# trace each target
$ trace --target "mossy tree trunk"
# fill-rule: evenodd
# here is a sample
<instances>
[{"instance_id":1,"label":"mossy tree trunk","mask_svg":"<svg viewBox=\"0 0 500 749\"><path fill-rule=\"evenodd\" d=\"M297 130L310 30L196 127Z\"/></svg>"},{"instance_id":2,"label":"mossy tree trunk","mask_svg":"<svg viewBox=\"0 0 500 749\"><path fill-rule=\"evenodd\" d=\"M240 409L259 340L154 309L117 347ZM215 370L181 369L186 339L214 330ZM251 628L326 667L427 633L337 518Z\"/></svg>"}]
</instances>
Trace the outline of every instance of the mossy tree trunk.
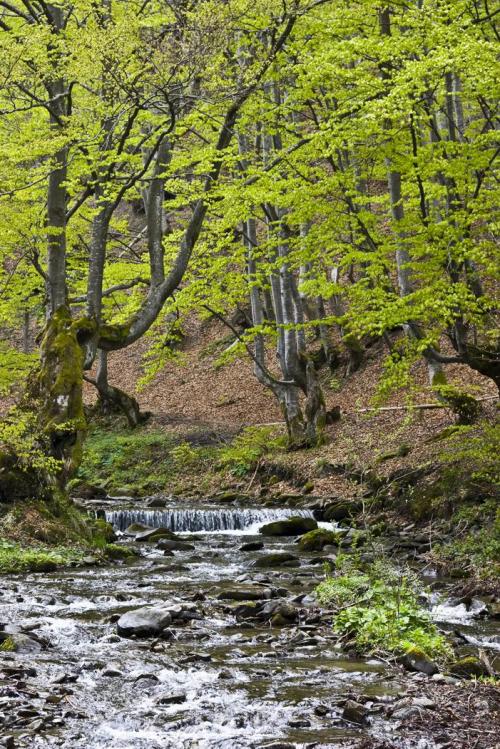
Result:
<instances>
[{"instance_id":1,"label":"mossy tree trunk","mask_svg":"<svg viewBox=\"0 0 500 749\"><path fill-rule=\"evenodd\" d=\"M76 470L81 460L82 445L86 429L86 422L83 404L83 375L86 343L94 334L94 325L87 319L73 320L68 306L62 306L48 319L41 341L39 367L32 376L28 386L26 403L36 412L40 431L47 444L50 456L61 462L61 467L57 474L58 483L63 486Z\"/></svg>"}]
</instances>

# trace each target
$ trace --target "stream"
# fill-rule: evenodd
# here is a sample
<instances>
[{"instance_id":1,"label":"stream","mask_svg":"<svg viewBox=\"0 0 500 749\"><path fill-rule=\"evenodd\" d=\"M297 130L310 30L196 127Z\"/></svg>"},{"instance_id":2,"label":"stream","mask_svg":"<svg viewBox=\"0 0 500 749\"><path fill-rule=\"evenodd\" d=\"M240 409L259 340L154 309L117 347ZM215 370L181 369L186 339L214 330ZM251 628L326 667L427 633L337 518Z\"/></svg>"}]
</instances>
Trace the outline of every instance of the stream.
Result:
<instances>
[{"instance_id":1,"label":"stream","mask_svg":"<svg viewBox=\"0 0 500 749\"><path fill-rule=\"evenodd\" d=\"M105 567L87 566L55 572L12 576L3 580L0 595L0 626L28 635L25 650L0 655L0 746L81 749L230 749L270 747L277 749L354 746L365 736L395 740L398 722L387 718L387 708L405 694L405 685L424 677L397 670L376 659L360 659L343 652L331 630L331 616L319 608L311 592L324 576L323 563L329 552L299 554L293 538L262 538L257 530L265 522L298 514L311 515L308 510L246 508L241 510L214 505L188 509L180 505L166 509L117 508L116 504L101 511L120 533L133 522L174 530L189 547L167 555L154 543L139 543L120 535L120 541L139 550L140 556ZM172 623L159 638L124 639L117 634L116 620L126 612L145 606L172 607ZM459 617L472 642L488 642L492 656L500 646L494 633L468 619L451 603L441 611L442 619ZM269 552L301 557L282 566L259 569L252 565ZM347 698L361 701L369 712L369 720L349 720L344 713ZM403 738L397 746L433 749L432 737L425 744ZM269 618L279 612L284 626L270 626ZM436 597L433 606L444 606Z\"/></svg>"}]
</instances>

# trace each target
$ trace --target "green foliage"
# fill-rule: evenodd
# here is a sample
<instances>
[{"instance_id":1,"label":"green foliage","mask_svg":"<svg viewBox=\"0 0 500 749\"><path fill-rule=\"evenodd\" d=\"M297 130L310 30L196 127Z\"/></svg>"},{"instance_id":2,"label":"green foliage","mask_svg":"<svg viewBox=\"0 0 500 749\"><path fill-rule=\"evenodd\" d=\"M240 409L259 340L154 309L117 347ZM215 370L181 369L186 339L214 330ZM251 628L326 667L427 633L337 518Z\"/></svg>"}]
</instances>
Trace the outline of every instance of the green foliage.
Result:
<instances>
[{"instance_id":1,"label":"green foliage","mask_svg":"<svg viewBox=\"0 0 500 749\"><path fill-rule=\"evenodd\" d=\"M16 467L25 472L33 471L50 474L56 474L60 467L60 462L49 456L45 437L40 431L35 414L16 408L12 408L4 419L0 420L0 452L12 457Z\"/></svg>"},{"instance_id":2,"label":"green foliage","mask_svg":"<svg viewBox=\"0 0 500 749\"><path fill-rule=\"evenodd\" d=\"M78 472L79 478L92 484L104 485L110 489L128 486L133 489L143 493L148 491L152 492L165 490L175 466L174 459L171 452L175 445L175 438L167 434L137 430L133 432L117 432L94 429L90 434L86 442L82 462Z\"/></svg>"},{"instance_id":3,"label":"green foliage","mask_svg":"<svg viewBox=\"0 0 500 749\"><path fill-rule=\"evenodd\" d=\"M38 572L51 571L56 568L80 562L86 552L81 548L39 546L35 547L24 547L19 544L0 538L0 574L27 572Z\"/></svg>"},{"instance_id":4,"label":"green foliage","mask_svg":"<svg viewBox=\"0 0 500 749\"><path fill-rule=\"evenodd\" d=\"M493 423L482 421L476 425L457 427L449 437L443 450L441 458L453 466L452 470L459 471L465 475L480 482L486 482L500 487L500 466L498 458L500 454L500 420Z\"/></svg>"},{"instance_id":5,"label":"green foliage","mask_svg":"<svg viewBox=\"0 0 500 749\"><path fill-rule=\"evenodd\" d=\"M233 441L230 446L222 448L219 455L219 464L222 469L229 470L234 476L243 476L255 469L260 458L267 454L284 449L286 442L283 436L278 434L275 427L263 427L255 426L245 428Z\"/></svg>"},{"instance_id":6,"label":"green foliage","mask_svg":"<svg viewBox=\"0 0 500 749\"><path fill-rule=\"evenodd\" d=\"M433 559L446 571L453 576L460 577L466 577L471 580L491 581L494 585L500 575L500 509L495 498L486 502L463 505L451 518L451 528L454 537L445 543L436 544L433 548L432 553Z\"/></svg>"},{"instance_id":7,"label":"green foliage","mask_svg":"<svg viewBox=\"0 0 500 749\"><path fill-rule=\"evenodd\" d=\"M446 658L451 655L451 649L444 636L439 633L426 610L417 601L421 591L416 576L408 569L399 569L388 563L379 561L363 569L349 558L341 557L336 575L327 577L317 588L318 600L334 608L333 628L335 632L351 639L362 652L386 652L400 654L408 653L415 648L422 651L430 658Z\"/></svg>"},{"instance_id":8,"label":"green foliage","mask_svg":"<svg viewBox=\"0 0 500 749\"><path fill-rule=\"evenodd\" d=\"M177 445L171 449L170 454L176 467L182 469L191 467L199 461L199 451L194 448L187 442L180 443L182 444Z\"/></svg>"}]
</instances>

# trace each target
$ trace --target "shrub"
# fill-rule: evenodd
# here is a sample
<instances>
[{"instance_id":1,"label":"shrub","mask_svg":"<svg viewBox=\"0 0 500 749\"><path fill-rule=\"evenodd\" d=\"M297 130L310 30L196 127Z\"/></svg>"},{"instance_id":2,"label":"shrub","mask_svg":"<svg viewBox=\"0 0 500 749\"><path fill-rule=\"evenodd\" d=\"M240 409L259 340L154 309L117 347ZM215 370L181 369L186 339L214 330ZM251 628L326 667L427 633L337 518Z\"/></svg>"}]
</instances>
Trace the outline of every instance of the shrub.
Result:
<instances>
[{"instance_id":1,"label":"shrub","mask_svg":"<svg viewBox=\"0 0 500 749\"><path fill-rule=\"evenodd\" d=\"M317 588L318 599L325 604L331 605L334 610L333 628L335 632L350 639L360 651L404 654L416 649L424 652L427 657L445 659L451 655L452 651L444 636L438 632L427 611L419 604L418 599L421 590L414 574L407 568L399 569L386 562L376 562L365 569L341 556L336 575L327 577Z\"/></svg>"},{"instance_id":2,"label":"shrub","mask_svg":"<svg viewBox=\"0 0 500 749\"><path fill-rule=\"evenodd\" d=\"M284 448L287 443L283 435L277 434L275 427L264 427L254 426L245 428L233 441L231 445L221 450L219 461L219 466L230 471L233 475L242 476L254 469L262 456Z\"/></svg>"}]
</instances>

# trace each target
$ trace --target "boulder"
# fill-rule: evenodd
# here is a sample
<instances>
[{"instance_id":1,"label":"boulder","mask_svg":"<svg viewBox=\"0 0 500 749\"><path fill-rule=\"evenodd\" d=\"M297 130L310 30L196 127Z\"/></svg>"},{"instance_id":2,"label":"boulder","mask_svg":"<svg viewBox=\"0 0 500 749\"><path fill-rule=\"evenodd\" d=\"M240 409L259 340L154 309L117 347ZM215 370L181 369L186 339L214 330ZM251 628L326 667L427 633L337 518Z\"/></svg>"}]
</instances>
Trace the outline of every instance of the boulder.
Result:
<instances>
[{"instance_id":1,"label":"boulder","mask_svg":"<svg viewBox=\"0 0 500 749\"><path fill-rule=\"evenodd\" d=\"M181 704L185 702L187 698L185 693L180 692L174 693L160 695L156 700L156 704L163 705Z\"/></svg>"},{"instance_id":2,"label":"boulder","mask_svg":"<svg viewBox=\"0 0 500 749\"><path fill-rule=\"evenodd\" d=\"M135 534L135 542L152 542L156 541L160 539L177 539L177 536L173 532L168 529L160 527L140 532Z\"/></svg>"},{"instance_id":3,"label":"boulder","mask_svg":"<svg viewBox=\"0 0 500 749\"><path fill-rule=\"evenodd\" d=\"M20 632L15 632L9 633L5 631L0 631L0 652L37 653L43 649L43 644L36 639Z\"/></svg>"},{"instance_id":4,"label":"boulder","mask_svg":"<svg viewBox=\"0 0 500 749\"><path fill-rule=\"evenodd\" d=\"M71 497L82 499L92 499L105 498L107 494L106 490L99 486L82 481L71 486L70 493Z\"/></svg>"},{"instance_id":5,"label":"boulder","mask_svg":"<svg viewBox=\"0 0 500 749\"><path fill-rule=\"evenodd\" d=\"M252 563L252 567L259 569L278 567L300 567L300 560L292 554L284 552L277 552L275 553L267 554L260 557Z\"/></svg>"},{"instance_id":6,"label":"boulder","mask_svg":"<svg viewBox=\"0 0 500 749\"><path fill-rule=\"evenodd\" d=\"M136 534L150 530L154 530L152 527L141 523L133 523L125 529L124 534L130 536L135 536Z\"/></svg>"},{"instance_id":7,"label":"boulder","mask_svg":"<svg viewBox=\"0 0 500 749\"><path fill-rule=\"evenodd\" d=\"M353 700L347 700L344 706L343 714L342 715L343 719L353 723L361 724L365 724L367 721L369 711L365 706Z\"/></svg>"},{"instance_id":8,"label":"boulder","mask_svg":"<svg viewBox=\"0 0 500 749\"><path fill-rule=\"evenodd\" d=\"M362 504L360 501L352 499L338 499L325 506L324 513L324 521L331 522L340 521L353 516L360 512L362 509Z\"/></svg>"},{"instance_id":9,"label":"boulder","mask_svg":"<svg viewBox=\"0 0 500 749\"><path fill-rule=\"evenodd\" d=\"M161 538L157 544L157 548L166 551L187 551L194 550L195 546L186 542L173 538L168 537L166 538Z\"/></svg>"},{"instance_id":10,"label":"boulder","mask_svg":"<svg viewBox=\"0 0 500 749\"><path fill-rule=\"evenodd\" d=\"M292 517L285 520L271 522L263 526L259 529L259 533L265 536L296 536L304 534L312 530L317 529L317 523L314 518L304 517Z\"/></svg>"},{"instance_id":11,"label":"boulder","mask_svg":"<svg viewBox=\"0 0 500 749\"><path fill-rule=\"evenodd\" d=\"M322 528L318 528L307 533L302 536L299 541L299 548L303 551L321 551L326 545L338 546L340 542L341 537L338 533Z\"/></svg>"},{"instance_id":12,"label":"boulder","mask_svg":"<svg viewBox=\"0 0 500 749\"><path fill-rule=\"evenodd\" d=\"M127 638L134 636L139 637L147 637L159 635L172 621L172 614L169 608L163 607L145 607L124 613L117 622L117 632L119 636Z\"/></svg>"},{"instance_id":13,"label":"boulder","mask_svg":"<svg viewBox=\"0 0 500 749\"><path fill-rule=\"evenodd\" d=\"M412 648L402 657L401 661L405 668L412 671L416 671L431 676L439 671L438 666L422 651L417 648Z\"/></svg>"},{"instance_id":14,"label":"boulder","mask_svg":"<svg viewBox=\"0 0 500 749\"><path fill-rule=\"evenodd\" d=\"M260 550L264 548L264 546L263 542L259 541L252 541L254 542L249 542L241 545L239 548L240 551L256 551Z\"/></svg>"},{"instance_id":15,"label":"boulder","mask_svg":"<svg viewBox=\"0 0 500 749\"><path fill-rule=\"evenodd\" d=\"M275 597L275 591L269 588L264 588L255 587L248 589L244 589L240 588L236 589L231 589L220 592L217 596L218 600L250 601L266 600Z\"/></svg>"},{"instance_id":16,"label":"boulder","mask_svg":"<svg viewBox=\"0 0 500 749\"><path fill-rule=\"evenodd\" d=\"M457 660L449 667L450 674L463 678L469 678L486 676L490 675L486 665L478 658L474 656L469 656Z\"/></svg>"}]
</instances>

